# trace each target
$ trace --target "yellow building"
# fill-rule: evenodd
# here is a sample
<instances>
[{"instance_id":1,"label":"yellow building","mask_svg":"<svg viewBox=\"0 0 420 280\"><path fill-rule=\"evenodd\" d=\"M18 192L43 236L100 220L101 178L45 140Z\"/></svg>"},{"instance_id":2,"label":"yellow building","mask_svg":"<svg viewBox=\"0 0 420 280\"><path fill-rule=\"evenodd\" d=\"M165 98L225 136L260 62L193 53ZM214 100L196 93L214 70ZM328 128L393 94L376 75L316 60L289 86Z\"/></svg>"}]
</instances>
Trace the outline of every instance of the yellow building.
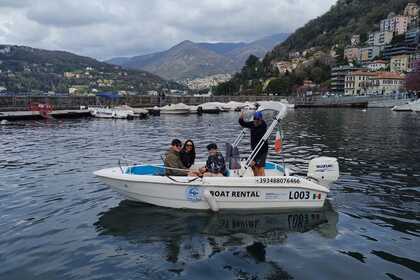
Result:
<instances>
[{"instance_id":1,"label":"yellow building","mask_svg":"<svg viewBox=\"0 0 420 280\"><path fill-rule=\"evenodd\" d=\"M394 92L400 91L404 86L405 75L400 73L394 72L374 72L360 71L356 71L348 74L345 78L345 95L362 95L377 94L388 95Z\"/></svg>"},{"instance_id":2,"label":"yellow building","mask_svg":"<svg viewBox=\"0 0 420 280\"><path fill-rule=\"evenodd\" d=\"M390 68L391 72L397 72L402 73L410 71L411 59L410 55L398 55L392 57L390 63Z\"/></svg>"},{"instance_id":3,"label":"yellow building","mask_svg":"<svg viewBox=\"0 0 420 280\"><path fill-rule=\"evenodd\" d=\"M345 90L344 94L347 95L365 95L370 85L371 80L370 79L375 76L375 73L364 71L356 71L349 73L345 78Z\"/></svg>"}]
</instances>

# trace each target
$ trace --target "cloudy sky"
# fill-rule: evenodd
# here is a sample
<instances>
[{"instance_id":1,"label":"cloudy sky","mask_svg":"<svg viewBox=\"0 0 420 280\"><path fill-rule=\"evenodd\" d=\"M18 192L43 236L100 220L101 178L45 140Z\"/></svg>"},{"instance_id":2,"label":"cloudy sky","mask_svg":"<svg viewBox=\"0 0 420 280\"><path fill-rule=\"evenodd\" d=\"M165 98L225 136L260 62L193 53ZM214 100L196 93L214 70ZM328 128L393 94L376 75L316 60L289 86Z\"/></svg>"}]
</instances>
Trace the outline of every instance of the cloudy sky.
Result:
<instances>
[{"instance_id":1,"label":"cloudy sky","mask_svg":"<svg viewBox=\"0 0 420 280\"><path fill-rule=\"evenodd\" d=\"M305 23L327 11L336 0L172 0L15 0L0 0L0 44L16 44L48 49L68 50L80 54L102 59L118 56L125 56L148 53L165 49L184 40L216 42L221 41L251 41L274 33L291 32Z\"/></svg>"}]
</instances>

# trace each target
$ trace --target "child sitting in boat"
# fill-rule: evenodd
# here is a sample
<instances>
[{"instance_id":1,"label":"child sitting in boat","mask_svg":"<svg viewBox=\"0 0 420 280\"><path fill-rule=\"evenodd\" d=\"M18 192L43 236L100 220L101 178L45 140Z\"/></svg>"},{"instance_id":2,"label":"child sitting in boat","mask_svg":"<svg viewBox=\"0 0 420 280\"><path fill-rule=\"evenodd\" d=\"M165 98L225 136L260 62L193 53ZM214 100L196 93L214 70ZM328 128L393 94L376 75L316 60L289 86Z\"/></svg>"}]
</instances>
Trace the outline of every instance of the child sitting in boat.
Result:
<instances>
[{"instance_id":1,"label":"child sitting in boat","mask_svg":"<svg viewBox=\"0 0 420 280\"><path fill-rule=\"evenodd\" d=\"M219 176L226 176L227 172L226 166L224 158L220 152L218 150L218 146L214 143L207 145L207 147L209 155L205 167L200 168L200 173L204 176L208 176L212 177Z\"/></svg>"}]
</instances>

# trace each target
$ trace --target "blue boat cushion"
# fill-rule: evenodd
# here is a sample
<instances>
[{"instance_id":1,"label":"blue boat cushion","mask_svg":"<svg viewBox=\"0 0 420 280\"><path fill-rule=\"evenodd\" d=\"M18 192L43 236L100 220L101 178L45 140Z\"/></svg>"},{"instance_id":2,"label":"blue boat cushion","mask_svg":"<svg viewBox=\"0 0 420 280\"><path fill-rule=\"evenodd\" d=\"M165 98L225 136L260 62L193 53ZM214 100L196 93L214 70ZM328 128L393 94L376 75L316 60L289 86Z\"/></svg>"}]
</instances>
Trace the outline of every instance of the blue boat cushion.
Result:
<instances>
[{"instance_id":1,"label":"blue boat cushion","mask_svg":"<svg viewBox=\"0 0 420 280\"><path fill-rule=\"evenodd\" d=\"M165 167L162 165L155 165L157 166L151 165L143 165L141 166L136 166L130 167L126 170L126 174L141 175L164 175L165 173Z\"/></svg>"},{"instance_id":2,"label":"blue boat cushion","mask_svg":"<svg viewBox=\"0 0 420 280\"><path fill-rule=\"evenodd\" d=\"M126 174L139 175L155 175L160 176L165 175L165 169L164 165L143 165L139 166L134 166L127 168L126 173L125 171ZM282 166L270 162L266 162L265 167L266 170L273 170L277 169L278 171L283 172L284 171ZM224 175L224 176L229 177L230 173L228 169Z\"/></svg>"}]
</instances>

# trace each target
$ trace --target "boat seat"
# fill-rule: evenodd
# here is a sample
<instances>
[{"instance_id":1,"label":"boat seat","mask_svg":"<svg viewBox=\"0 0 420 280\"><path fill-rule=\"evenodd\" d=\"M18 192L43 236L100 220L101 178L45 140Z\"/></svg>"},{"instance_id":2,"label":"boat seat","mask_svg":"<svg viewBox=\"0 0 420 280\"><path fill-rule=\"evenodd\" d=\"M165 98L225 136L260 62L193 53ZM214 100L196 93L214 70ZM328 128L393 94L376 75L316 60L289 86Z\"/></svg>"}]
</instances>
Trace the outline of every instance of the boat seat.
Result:
<instances>
[{"instance_id":1,"label":"boat seat","mask_svg":"<svg viewBox=\"0 0 420 280\"><path fill-rule=\"evenodd\" d=\"M165 169L164 165L156 165L158 166L150 165L144 165L140 166L135 166L127 168L126 173L126 174L139 175L150 175L163 176L165 173Z\"/></svg>"}]
</instances>

